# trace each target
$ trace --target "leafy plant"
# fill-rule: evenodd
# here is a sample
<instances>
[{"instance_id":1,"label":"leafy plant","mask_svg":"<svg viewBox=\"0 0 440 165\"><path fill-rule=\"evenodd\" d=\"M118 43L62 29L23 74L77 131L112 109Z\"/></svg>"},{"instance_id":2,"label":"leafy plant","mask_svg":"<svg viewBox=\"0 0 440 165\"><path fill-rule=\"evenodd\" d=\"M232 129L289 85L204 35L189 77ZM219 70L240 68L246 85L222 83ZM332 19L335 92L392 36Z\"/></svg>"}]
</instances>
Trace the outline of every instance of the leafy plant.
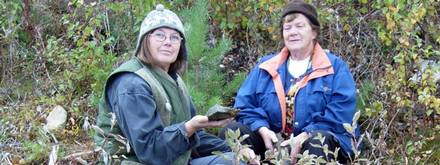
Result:
<instances>
[{"instance_id":1,"label":"leafy plant","mask_svg":"<svg viewBox=\"0 0 440 165\"><path fill-rule=\"evenodd\" d=\"M37 128L43 123L47 107L58 104L67 108L69 118L64 134L58 138L60 144L69 144L65 151L67 156L79 147L72 142L80 139L91 144L86 134L79 129L88 116L93 124L96 111L95 107L107 74L121 61L125 61L132 56L140 23L147 12L154 8L155 4L162 3L174 12L201 3L196 1L131 0L127 1L85 1L3 0L0 4L0 95L1 136L0 165L4 161L18 164L25 153L38 155L30 163L39 164L47 162L45 154L36 147L45 143L31 143L39 134ZM364 0L358 1L331 0L319 1L305 0L316 6L321 24L320 44L346 60L352 71L359 88L358 109L363 115L359 119L364 138L365 149L361 152L359 160L364 159L387 164L403 163L416 164L430 164L438 162L440 157L439 127L439 63L440 31L438 27L440 3L436 0L416 1L402 0L368 1ZM184 21L190 34L187 43L190 47L190 67L185 78L198 109L203 110L216 103L232 104L232 97L245 77L248 70L253 67L258 58L269 52L279 51L282 45L278 27L279 14L287 1L275 0L251 1L247 0L227 1L210 0L203 2L207 10L197 17L191 17L192 11L187 13ZM201 19L205 23L191 25L190 21ZM85 161L96 162L91 155ZM27 148L15 146L26 142ZM72 160L63 160L67 163L79 163Z\"/></svg>"},{"instance_id":2,"label":"leafy plant","mask_svg":"<svg viewBox=\"0 0 440 165\"><path fill-rule=\"evenodd\" d=\"M329 162L324 159L324 157L315 155L314 154L310 154L308 150L307 150L302 153L303 154L298 154L299 161L296 163L301 164L337 164L335 160L332 160ZM311 143L312 147L319 148L323 150L326 157L332 156L335 159L337 159L338 153L340 148L336 148L336 150L334 151L330 151L327 144L324 144L325 138L319 132L318 135L313 139L320 141L320 144L312 144Z\"/></svg>"},{"instance_id":3,"label":"leafy plant","mask_svg":"<svg viewBox=\"0 0 440 165\"><path fill-rule=\"evenodd\" d=\"M48 136L45 131L44 132L42 128L38 128L38 137L33 140L24 140L22 145L26 154L26 156L25 160L27 163L34 162L40 162L46 159L50 150L50 141Z\"/></svg>"},{"instance_id":4,"label":"leafy plant","mask_svg":"<svg viewBox=\"0 0 440 165\"><path fill-rule=\"evenodd\" d=\"M251 146L242 144L242 143L245 139L249 137L249 135L245 134L246 135L241 135L240 130L238 129L234 131L230 129L228 129L225 133L225 137L227 144L235 154L234 155L234 160L232 160L234 165L238 165L242 163L239 162L248 162L247 158L243 155L242 154L244 150L249 149L249 147ZM222 152L218 151L214 151L213 154L221 156L225 159L228 159ZM259 157L255 159L259 160Z\"/></svg>"},{"instance_id":5,"label":"leafy plant","mask_svg":"<svg viewBox=\"0 0 440 165\"><path fill-rule=\"evenodd\" d=\"M422 161L430 162L439 159L429 156L433 154L422 154L414 152L415 146L413 142L418 140L418 144L417 150L430 150L430 147L422 147L433 140L427 137L438 136L438 130L434 127L430 127L433 129L425 129L431 125L429 121L435 118L434 114L438 114L440 96L438 92L437 83L434 74L438 73L437 64L433 61L438 61L440 56L440 52L431 48L438 47L438 44L429 44L435 42L436 30L425 30L433 28L430 21L439 19L434 16L437 12L433 10L439 3L434 1L414 2L388 0L383 3L379 2L375 2L371 5L383 13L383 21L376 21L378 36L383 44L387 47L386 51L393 57L393 62L386 65L384 76L379 81L377 89L382 92L375 96L379 96L367 110L375 110L369 112L378 112L383 116L377 116L378 120L372 120L376 122L385 122L378 125L381 129L377 134L379 135L377 141L381 142L376 146L383 149L374 155L378 156L387 155L401 162L405 161L415 163ZM394 137L401 137L400 141L406 141L407 147L401 150L399 146L395 143L396 139L384 139L389 136ZM386 146L384 142L389 142ZM425 67L427 63L429 67ZM389 150L393 152L385 152Z\"/></svg>"}]
</instances>

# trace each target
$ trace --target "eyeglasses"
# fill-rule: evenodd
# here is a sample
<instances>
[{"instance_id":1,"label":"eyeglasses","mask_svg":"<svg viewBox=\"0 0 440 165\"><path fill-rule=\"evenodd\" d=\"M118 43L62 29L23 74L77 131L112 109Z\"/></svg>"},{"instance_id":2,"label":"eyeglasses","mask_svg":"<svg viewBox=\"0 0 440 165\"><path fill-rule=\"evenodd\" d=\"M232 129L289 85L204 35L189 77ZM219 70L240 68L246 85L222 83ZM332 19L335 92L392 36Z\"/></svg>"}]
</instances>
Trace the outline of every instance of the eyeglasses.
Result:
<instances>
[{"instance_id":1,"label":"eyeglasses","mask_svg":"<svg viewBox=\"0 0 440 165\"><path fill-rule=\"evenodd\" d=\"M182 41L182 37L181 37L177 34L173 34L168 37L167 36L165 33L161 32L155 32L149 35L151 36L151 37L160 42L162 42L166 40L166 38L169 38L171 43L174 44L180 43L181 39Z\"/></svg>"}]
</instances>

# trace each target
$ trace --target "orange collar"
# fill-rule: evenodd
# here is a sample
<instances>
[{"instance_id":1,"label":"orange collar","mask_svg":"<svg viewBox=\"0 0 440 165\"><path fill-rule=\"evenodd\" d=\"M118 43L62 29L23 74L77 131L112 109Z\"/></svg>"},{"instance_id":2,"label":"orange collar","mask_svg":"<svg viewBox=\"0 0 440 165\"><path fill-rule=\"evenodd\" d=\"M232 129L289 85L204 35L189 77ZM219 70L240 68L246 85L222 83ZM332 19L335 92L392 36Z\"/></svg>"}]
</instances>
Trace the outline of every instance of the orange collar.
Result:
<instances>
[{"instance_id":1,"label":"orange collar","mask_svg":"<svg viewBox=\"0 0 440 165\"><path fill-rule=\"evenodd\" d=\"M289 50L285 46L281 51L280 53L268 60L262 63L259 67L265 70L273 77L278 74L277 71L280 66L286 61L289 56ZM331 63L327 56L325 52L318 43L316 43L314 49L312 59L312 69L314 70L323 69L331 67ZM329 69L327 73L331 74L333 73L333 69Z\"/></svg>"}]
</instances>

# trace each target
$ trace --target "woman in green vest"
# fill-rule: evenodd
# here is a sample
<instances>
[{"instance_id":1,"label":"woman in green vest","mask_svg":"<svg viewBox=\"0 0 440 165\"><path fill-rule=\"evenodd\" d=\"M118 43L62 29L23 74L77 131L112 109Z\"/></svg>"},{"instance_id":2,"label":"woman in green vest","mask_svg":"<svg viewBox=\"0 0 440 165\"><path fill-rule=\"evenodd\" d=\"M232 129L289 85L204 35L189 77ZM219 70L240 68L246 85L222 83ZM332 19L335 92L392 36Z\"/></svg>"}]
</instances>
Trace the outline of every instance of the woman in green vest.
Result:
<instances>
[{"instance_id":1,"label":"woman in green vest","mask_svg":"<svg viewBox=\"0 0 440 165\"><path fill-rule=\"evenodd\" d=\"M112 163L132 164L136 162L153 165L180 164L232 164L231 160L224 159L220 156L212 155L213 150L224 152L226 156L233 157L230 149L223 140L201 130L203 128L220 127L225 125L230 119L218 121L208 121L208 117L195 114L195 109L187 90L180 76L186 68L187 58L184 29L182 23L176 14L161 5L157 5L155 10L151 11L143 21L141 26L134 58L126 62L111 73L106 83L103 96L100 103L97 124L103 131L97 131L95 138L96 143L105 151L102 157L103 163ZM125 139L129 145L123 143ZM249 151L251 156L254 151Z\"/></svg>"}]
</instances>

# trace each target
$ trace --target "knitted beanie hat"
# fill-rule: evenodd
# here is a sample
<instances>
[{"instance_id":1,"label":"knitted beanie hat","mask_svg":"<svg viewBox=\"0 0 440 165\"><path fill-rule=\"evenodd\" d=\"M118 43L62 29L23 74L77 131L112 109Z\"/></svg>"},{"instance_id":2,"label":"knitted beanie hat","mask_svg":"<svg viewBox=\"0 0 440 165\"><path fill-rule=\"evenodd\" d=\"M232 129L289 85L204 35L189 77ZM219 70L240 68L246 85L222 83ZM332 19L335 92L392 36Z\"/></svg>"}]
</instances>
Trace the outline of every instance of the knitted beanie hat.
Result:
<instances>
[{"instance_id":1,"label":"knitted beanie hat","mask_svg":"<svg viewBox=\"0 0 440 165\"><path fill-rule=\"evenodd\" d=\"M284 17L289 14L296 13L300 13L307 17L309 19L311 23L315 25L320 26L319 20L318 19L318 15L316 10L315 7L310 4L306 3L302 0L293 0L289 2L283 10L281 17L281 26Z\"/></svg>"},{"instance_id":2,"label":"knitted beanie hat","mask_svg":"<svg viewBox=\"0 0 440 165\"><path fill-rule=\"evenodd\" d=\"M185 38L185 33L183 25L181 21L177 15L173 12L169 10L164 8L163 4L158 4L155 9L148 13L146 17L144 19L141 25L136 48L135 56L137 55L140 50L142 40L147 33L158 28L165 27L167 27L178 31L181 35L183 39L179 53L179 56L181 53L184 57L185 60L187 55L186 53Z\"/></svg>"}]
</instances>

